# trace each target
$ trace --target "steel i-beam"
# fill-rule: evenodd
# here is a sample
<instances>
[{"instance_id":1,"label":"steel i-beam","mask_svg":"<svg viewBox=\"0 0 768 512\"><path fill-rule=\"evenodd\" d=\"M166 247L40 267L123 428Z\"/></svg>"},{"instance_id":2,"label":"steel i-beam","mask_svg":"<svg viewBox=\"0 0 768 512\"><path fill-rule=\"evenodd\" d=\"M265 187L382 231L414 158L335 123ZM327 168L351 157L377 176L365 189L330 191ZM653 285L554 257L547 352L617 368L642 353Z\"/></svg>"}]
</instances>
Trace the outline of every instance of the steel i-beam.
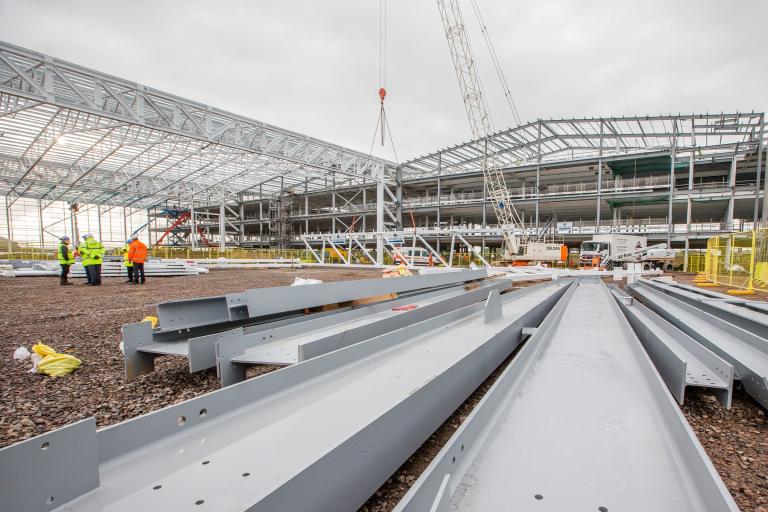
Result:
<instances>
[{"instance_id":1,"label":"steel i-beam","mask_svg":"<svg viewBox=\"0 0 768 512\"><path fill-rule=\"evenodd\" d=\"M499 296L498 289L490 292L487 300L166 408L96 432L93 420L81 422L0 450L1 495L4 510L49 511L52 503L76 511L197 510L280 511L354 510L361 506L391 475L521 342L524 328L538 325L569 285L562 280Z\"/></svg>"},{"instance_id":2,"label":"steel i-beam","mask_svg":"<svg viewBox=\"0 0 768 512\"><path fill-rule=\"evenodd\" d=\"M240 328L218 334L216 345L217 369L223 387L246 379L246 365L261 364L285 365L298 363L351 345L434 317L484 300L490 291L496 290L502 292L510 288L513 283L507 280L495 280L481 282L478 288L467 292L462 286L369 307L365 315L347 313L246 335Z\"/></svg>"},{"instance_id":3,"label":"steel i-beam","mask_svg":"<svg viewBox=\"0 0 768 512\"><path fill-rule=\"evenodd\" d=\"M641 283L652 287L728 322L738 326L756 335L768 340L768 316L762 311L757 311L741 305L748 301L741 300L736 302L713 298L653 280L640 280Z\"/></svg>"},{"instance_id":4,"label":"steel i-beam","mask_svg":"<svg viewBox=\"0 0 768 512\"><path fill-rule=\"evenodd\" d=\"M706 387L712 390L724 407L730 408L733 388L733 366L714 353L615 286L611 286L610 290L626 318L673 395L682 406L687 386Z\"/></svg>"},{"instance_id":5,"label":"steel i-beam","mask_svg":"<svg viewBox=\"0 0 768 512\"><path fill-rule=\"evenodd\" d=\"M714 316L680 300L656 290L648 285L628 285L627 290L644 304L684 332L733 365L736 378L740 380L748 394L764 407L768 409L768 341L739 327Z\"/></svg>"},{"instance_id":6,"label":"steel i-beam","mask_svg":"<svg viewBox=\"0 0 768 512\"><path fill-rule=\"evenodd\" d=\"M266 326L261 330L312 318L302 314L303 309L329 304L396 293L411 294L450 286L485 278L487 274L485 268L473 271L457 271L419 276L326 283L299 287L295 286L255 289L227 295L162 303L157 306L160 328L154 330L148 322L125 324L122 329L126 378L130 380L154 370L154 359L159 355L175 355L189 358L190 371L199 371L216 365L215 343L219 333L244 326L244 333L255 332L248 325L271 322L280 322Z\"/></svg>"},{"instance_id":7,"label":"steel i-beam","mask_svg":"<svg viewBox=\"0 0 768 512\"><path fill-rule=\"evenodd\" d=\"M396 512L499 511L639 511L716 512L739 510L604 284L599 281L580 280L554 309L397 506Z\"/></svg>"}]
</instances>

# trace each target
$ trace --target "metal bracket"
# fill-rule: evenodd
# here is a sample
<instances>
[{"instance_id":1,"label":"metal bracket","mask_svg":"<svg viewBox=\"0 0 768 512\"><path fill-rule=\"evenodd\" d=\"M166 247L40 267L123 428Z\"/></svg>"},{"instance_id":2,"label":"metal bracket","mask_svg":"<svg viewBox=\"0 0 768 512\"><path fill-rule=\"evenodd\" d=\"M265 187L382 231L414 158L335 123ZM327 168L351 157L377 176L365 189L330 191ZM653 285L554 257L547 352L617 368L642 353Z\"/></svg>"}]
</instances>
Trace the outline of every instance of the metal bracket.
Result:
<instances>
[{"instance_id":1,"label":"metal bracket","mask_svg":"<svg viewBox=\"0 0 768 512\"><path fill-rule=\"evenodd\" d=\"M489 294L485 306L485 323L489 323L497 319L502 317L502 301L498 290L492 290Z\"/></svg>"},{"instance_id":2,"label":"metal bracket","mask_svg":"<svg viewBox=\"0 0 768 512\"><path fill-rule=\"evenodd\" d=\"M246 366L237 364L231 362L232 358L242 354L245 349L245 341L242 327L228 331L216 335L215 349L217 373L224 387L246 380Z\"/></svg>"},{"instance_id":3,"label":"metal bracket","mask_svg":"<svg viewBox=\"0 0 768 512\"><path fill-rule=\"evenodd\" d=\"M152 344L152 326L151 322L138 322L134 323L125 324L121 327L123 346L126 378L129 382L141 375L150 373L154 371L154 361L155 355L148 353L139 352L137 348Z\"/></svg>"}]
</instances>

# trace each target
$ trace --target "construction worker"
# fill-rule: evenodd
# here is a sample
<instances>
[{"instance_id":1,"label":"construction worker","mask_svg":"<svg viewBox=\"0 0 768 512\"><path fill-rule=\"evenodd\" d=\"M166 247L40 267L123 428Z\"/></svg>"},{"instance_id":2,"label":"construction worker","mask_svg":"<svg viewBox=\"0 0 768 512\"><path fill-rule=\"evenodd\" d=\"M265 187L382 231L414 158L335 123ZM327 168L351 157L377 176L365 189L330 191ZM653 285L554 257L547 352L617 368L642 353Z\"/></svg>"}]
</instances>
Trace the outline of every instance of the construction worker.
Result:
<instances>
[{"instance_id":1,"label":"construction worker","mask_svg":"<svg viewBox=\"0 0 768 512\"><path fill-rule=\"evenodd\" d=\"M134 284L145 284L144 264L147 256L147 246L139 240L138 234L133 234L131 243L129 246L128 259L133 265L133 280Z\"/></svg>"},{"instance_id":2,"label":"construction worker","mask_svg":"<svg viewBox=\"0 0 768 512\"><path fill-rule=\"evenodd\" d=\"M88 281L86 284L94 286L101 285L101 269L103 258L105 251L104 246L99 242L90 233L83 235L83 241L77 249L82 258L82 263L85 269Z\"/></svg>"},{"instance_id":3,"label":"construction worker","mask_svg":"<svg viewBox=\"0 0 768 512\"><path fill-rule=\"evenodd\" d=\"M71 265L75 263L75 257L74 252L70 247L70 239L67 235L60 238L60 242L57 253L57 257L61 267L60 281L60 285L71 285L74 284L68 281L68 276Z\"/></svg>"},{"instance_id":4,"label":"construction worker","mask_svg":"<svg viewBox=\"0 0 768 512\"><path fill-rule=\"evenodd\" d=\"M133 283L133 262L131 262L128 256L130 245L132 243L132 239L127 239L122 249L123 256L124 260L124 265L127 271L127 283Z\"/></svg>"}]
</instances>

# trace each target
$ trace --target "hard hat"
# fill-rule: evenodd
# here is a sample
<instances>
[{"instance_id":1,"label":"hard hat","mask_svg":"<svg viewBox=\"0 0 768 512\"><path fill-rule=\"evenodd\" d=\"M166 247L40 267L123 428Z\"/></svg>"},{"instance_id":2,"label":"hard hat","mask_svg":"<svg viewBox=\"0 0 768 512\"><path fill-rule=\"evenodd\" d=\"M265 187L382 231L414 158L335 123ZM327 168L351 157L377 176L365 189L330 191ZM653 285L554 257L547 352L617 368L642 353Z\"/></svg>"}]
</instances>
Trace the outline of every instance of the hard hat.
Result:
<instances>
[{"instance_id":1,"label":"hard hat","mask_svg":"<svg viewBox=\"0 0 768 512\"><path fill-rule=\"evenodd\" d=\"M132 240L137 240L139 238L138 234L134 234L131 236Z\"/></svg>"},{"instance_id":2,"label":"hard hat","mask_svg":"<svg viewBox=\"0 0 768 512\"><path fill-rule=\"evenodd\" d=\"M85 234L84 234L82 238L84 239L91 238L93 235L89 233Z\"/></svg>"},{"instance_id":3,"label":"hard hat","mask_svg":"<svg viewBox=\"0 0 768 512\"><path fill-rule=\"evenodd\" d=\"M132 241L132 239L128 239L127 241L126 239L126 244L130 244Z\"/></svg>"},{"instance_id":4,"label":"hard hat","mask_svg":"<svg viewBox=\"0 0 768 512\"><path fill-rule=\"evenodd\" d=\"M65 236L60 237L60 241L69 241L70 239L70 237L69 237L65 235Z\"/></svg>"}]
</instances>

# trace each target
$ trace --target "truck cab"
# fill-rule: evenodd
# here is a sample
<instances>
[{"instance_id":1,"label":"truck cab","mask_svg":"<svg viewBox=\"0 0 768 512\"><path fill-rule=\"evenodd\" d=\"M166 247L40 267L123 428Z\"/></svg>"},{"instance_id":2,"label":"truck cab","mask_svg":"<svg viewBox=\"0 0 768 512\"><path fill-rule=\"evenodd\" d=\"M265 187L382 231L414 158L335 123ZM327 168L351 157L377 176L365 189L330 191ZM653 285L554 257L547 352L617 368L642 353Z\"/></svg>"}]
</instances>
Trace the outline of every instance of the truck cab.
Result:
<instances>
[{"instance_id":1,"label":"truck cab","mask_svg":"<svg viewBox=\"0 0 768 512\"><path fill-rule=\"evenodd\" d=\"M579 266L584 267L593 266L593 258L598 257L601 261L605 256L610 254L610 243L592 240L582 242L580 249L580 253Z\"/></svg>"}]
</instances>

